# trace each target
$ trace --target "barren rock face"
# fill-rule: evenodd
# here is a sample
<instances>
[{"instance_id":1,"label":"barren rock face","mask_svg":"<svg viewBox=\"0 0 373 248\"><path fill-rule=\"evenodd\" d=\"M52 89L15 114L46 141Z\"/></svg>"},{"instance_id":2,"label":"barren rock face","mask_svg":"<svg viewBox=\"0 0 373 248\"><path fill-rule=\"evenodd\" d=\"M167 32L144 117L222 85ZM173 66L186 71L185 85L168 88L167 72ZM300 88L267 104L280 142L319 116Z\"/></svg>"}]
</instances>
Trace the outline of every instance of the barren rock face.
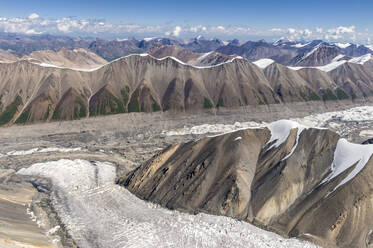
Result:
<instances>
[{"instance_id":1,"label":"barren rock face","mask_svg":"<svg viewBox=\"0 0 373 248\"><path fill-rule=\"evenodd\" d=\"M93 115L102 115L129 112L153 112L162 110L189 111L206 110L217 107L236 107L246 105L254 105L279 102L261 70L246 60L239 59L216 67L201 69L182 64L171 58L159 60L149 56L136 55L124 58L93 71L70 69L64 69L47 66L41 66L29 61L20 61L13 64L0 64L0 116L1 124L5 124L67 119L76 119L86 117L90 111Z\"/></svg>"},{"instance_id":2,"label":"barren rock face","mask_svg":"<svg viewBox=\"0 0 373 248\"><path fill-rule=\"evenodd\" d=\"M31 54L23 57L23 59L31 59L37 61L41 63L53 65L59 67L73 68L82 69L91 69L99 67L107 63L107 61L98 55L88 50L82 48L78 48L73 50L64 49L64 48L57 52L49 50L36 51L31 53Z\"/></svg>"},{"instance_id":3,"label":"barren rock face","mask_svg":"<svg viewBox=\"0 0 373 248\"><path fill-rule=\"evenodd\" d=\"M7 62L5 63L14 62L18 60L18 58L16 56L7 51L0 49L0 62Z\"/></svg>"},{"instance_id":4,"label":"barren rock face","mask_svg":"<svg viewBox=\"0 0 373 248\"><path fill-rule=\"evenodd\" d=\"M216 53L208 53L187 61L194 65L204 65L219 64L202 68L189 65L170 57L158 59L148 55L134 55L119 59L96 69L91 69L63 68L33 60L23 60L12 63L0 63L0 125L10 125L14 123L23 123L84 118L90 116L114 114L128 112L154 112L158 111L183 112L209 111L215 108L237 108L250 105L254 106L298 102L340 100L364 100L373 94L373 84L372 63L358 64L346 63L331 72L326 73L314 68L308 68L297 71L281 65L273 63L264 69L244 59L237 57L233 58ZM72 52L64 49L57 53L42 52L36 53L42 59L74 65L85 61L87 68L103 62L83 49Z\"/></svg>"},{"instance_id":5,"label":"barren rock face","mask_svg":"<svg viewBox=\"0 0 373 248\"><path fill-rule=\"evenodd\" d=\"M337 134L325 129L315 129L298 126L290 128L288 133L274 140L276 129L268 128L243 130L215 137L209 137L193 142L172 146L138 168L118 181L140 198L154 202L171 209L178 209L190 212L206 212L218 215L223 215L247 221L273 230L287 236L309 239L324 246L353 247L366 247L370 246L373 221L372 214L373 186L371 182L373 167L373 147L369 145L358 145L349 143Z\"/></svg>"}]
</instances>

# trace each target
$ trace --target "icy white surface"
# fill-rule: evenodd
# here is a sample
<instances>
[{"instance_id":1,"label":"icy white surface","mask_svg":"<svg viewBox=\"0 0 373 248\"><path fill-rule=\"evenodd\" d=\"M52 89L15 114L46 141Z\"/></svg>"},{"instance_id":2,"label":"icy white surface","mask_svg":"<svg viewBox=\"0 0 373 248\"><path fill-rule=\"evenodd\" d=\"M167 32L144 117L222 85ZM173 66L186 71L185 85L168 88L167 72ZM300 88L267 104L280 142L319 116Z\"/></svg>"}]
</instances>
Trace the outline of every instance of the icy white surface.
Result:
<instances>
[{"instance_id":1,"label":"icy white surface","mask_svg":"<svg viewBox=\"0 0 373 248\"><path fill-rule=\"evenodd\" d=\"M359 135L363 137L373 137L373 129L369 129L371 130L365 130L361 131ZM0 156L1 158L1 154Z\"/></svg>"},{"instance_id":2,"label":"icy white surface","mask_svg":"<svg viewBox=\"0 0 373 248\"><path fill-rule=\"evenodd\" d=\"M303 60L307 58L313 54L313 53L317 51L317 50L320 46L322 43L320 42L319 44L315 46L312 50L303 56L301 60Z\"/></svg>"},{"instance_id":3,"label":"icy white surface","mask_svg":"<svg viewBox=\"0 0 373 248\"><path fill-rule=\"evenodd\" d=\"M294 45L292 45L292 47L301 48L306 46L310 44L312 42L310 42L306 43L302 44L304 43L298 43Z\"/></svg>"},{"instance_id":4,"label":"icy white surface","mask_svg":"<svg viewBox=\"0 0 373 248\"><path fill-rule=\"evenodd\" d=\"M344 49L352 45L350 44L352 43L334 43L334 45L338 46L340 48Z\"/></svg>"},{"instance_id":5,"label":"icy white surface","mask_svg":"<svg viewBox=\"0 0 373 248\"><path fill-rule=\"evenodd\" d=\"M119 42L128 41L128 38L122 38L124 39L118 38L115 40Z\"/></svg>"},{"instance_id":6,"label":"icy white surface","mask_svg":"<svg viewBox=\"0 0 373 248\"><path fill-rule=\"evenodd\" d=\"M185 126L184 128L178 130L164 131L161 133L164 135L169 136L173 136L180 135L178 136L187 135L214 134L219 134L226 133L239 130L242 129L253 128L262 127L265 125L260 123L254 122L247 122L239 123L241 122L236 122L232 125L228 124L204 124L196 126L194 126L190 128Z\"/></svg>"},{"instance_id":7,"label":"icy white surface","mask_svg":"<svg viewBox=\"0 0 373 248\"><path fill-rule=\"evenodd\" d=\"M361 64L361 65L367 62L372 59L372 55L370 54L365 54L367 55L363 55L363 56L350 59L348 62L352 63Z\"/></svg>"},{"instance_id":8,"label":"icy white surface","mask_svg":"<svg viewBox=\"0 0 373 248\"><path fill-rule=\"evenodd\" d=\"M336 56L332 61L333 62L338 61L346 56L342 54L340 54Z\"/></svg>"},{"instance_id":9,"label":"icy white surface","mask_svg":"<svg viewBox=\"0 0 373 248\"><path fill-rule=\"evenodd\" d=\"M357 122L355 123L369 122L373 122L373 106L362 106L340 111L328 112L319 114L315 114L301 118L293 118L289 120L299 123L301 126L320 128L329 128L341 135L349 131L348 125L344 125L344 123ZM167 136L188 135L216 134L214 135L222 134L248 128L256 128L265 127L268 123L246 122L236 122L232 124L217 123L213 124L206 124L190 127L184 126L186 127L176 130L163 131L162 134Z\"/></svg>"},{"instance_id":10,"label":"icy white surface","mask_svg":"<svg viewBox=\"0 0 373 248\"><path fill-rule=\"evenodd\" d=\"M254 62L252 62L260 68L263 69L267 67L276 61L272 60L272 59L263 58L265 59L261 59Z\"/></svg>"},{"instance_id":11,"label":"icy white surface","mask_svg":"<svg viewBox=\"0 0 373 248\"><path fill-rule=\"evenodd\" d=\"M278 248L301 247L317 247L312 244L294 239L285 239L275 234L259 229L248 223L235 220L227 217L213 216L205 214L191 215L164 209L156 205L140 200L122 187L114 184L115 167L108 163L92 163L81 160L61 160L40 164L35 164L27 169L22 169L18 173L29 175L37 175L50 178L55 186L54 193L54 198L60 217L80 247L175 247L274 247Z\"/></svg>"},{"instance_id":12,"label":"icy white surface","mask_svg":"<svg viewBox=\"0 0 373 248\"><path fill-rule=\"evenodd\" d=\"M336 186L335 190L346 183L353 179L365 166L373 154L373 145L366 145L354 144L349 142L345 139L340 139L337 144L337 146L334 154L334 158L333 162L331 166L331 174L322 182L326 182L331 180L338 176L353 166L356 165L354 169Z\"/></svg>"},{"instance_id":13,"label":"icy white surface","mask_svg":"<svg viewBox=\"0 0 373 248\"><path fill-rule=\"evenodd\" d=\"M294 121L286 120L281 120L271 123L267 126L268 128L271 132L271 137L269 141L268 140L268 144L274 142L268 149L269 150L275 147L276 148L286 141L289 135L291 130L297 128L298 130L297 136L297 140L298 140L301 133L306 127L301 125L298 123ZM294 147L296 147L297 143L296 144Z\"/></svg>"},{"instance_id":14,"label":"icy white surface","mask_svg":"<svg viewBox=\"0 0 373 248\"><path fill-rule=\"evenodd\" d=\"M69 67L65 67L57 66L52 64L44 63L38 63L34 62L32 63L38 65L42 67L52 68L65 69L77 71L87 72L91 72L96 70L102 67L103 66L95 67L97 68L87 69L77 68Z\"/></svg>"},{"instance_id":15,"label":"icy white surface","mask_svg":"<svg viewBox=\"0 0 373 248\"><path fill-rule=\"evenodd\" d=\"M371 54L367 54L362 56L353 58L349 60L340 60L341 58L340 56L344 57L343 55L339 55L335 58L333 59L331 63L328 64L323 66L311 67L289 67L291 66L287 67L294 70L299 70L305 68L313 68L318 69L322 71L328 72L333 70L344 64L348 62L351 63L363 65L364 64L372 59L372 55Z\"/></svg>"},{"instance_id":16,"label":"icy white surface","mask_svg":"<svg viewBox=\"0 0 373 248\"><path fill-rule=\"evenodd\" d=\"M34 148L27 150L16 150L7 152L5 155L1 155L0 153L0 157L5 156L22 156L29 155L37 153L41 153L56 152L64 153L75 152L84 151L81 147L71 148L65 148L51 147L49 148Z\"/></svg>"},{"instance_id":17,"label":"icy white surface","mask_svg":"<svg viewBox=\"0 0 373 248\"><path fill-rule=\"evenodd\" d=\"M154 37L151 37L147 38L142 39L147 42L151 41L152 40L156 38Z\"/></svg>"},{"instance_id":18,"label":"icy white surface","mask_svg":"<svg viewBox=\"0 0 373 248\"><path fill-rule=\"evenodd\" d=\"M340 122L350 122L354 121L358 122L369 121L373 121L373 106L360 106L362 107L357 107L341 111L328 112L324 113L307 116L303 118L297 118L291 119L297 122L306 126L315 127L326 127L328 122L334 119Z\"/></svg>"},{"instance_id":19,"label":"icy white surface","mask_svg":"<svg viewBox=\"0 0 373 248\"><path fill-rule=\"evenodd\" d=\"M204 54L197 58L196 62L199 63L200 62L214 52L212 51L210 52L204 53Z\"/></svg>"}]
</instances>

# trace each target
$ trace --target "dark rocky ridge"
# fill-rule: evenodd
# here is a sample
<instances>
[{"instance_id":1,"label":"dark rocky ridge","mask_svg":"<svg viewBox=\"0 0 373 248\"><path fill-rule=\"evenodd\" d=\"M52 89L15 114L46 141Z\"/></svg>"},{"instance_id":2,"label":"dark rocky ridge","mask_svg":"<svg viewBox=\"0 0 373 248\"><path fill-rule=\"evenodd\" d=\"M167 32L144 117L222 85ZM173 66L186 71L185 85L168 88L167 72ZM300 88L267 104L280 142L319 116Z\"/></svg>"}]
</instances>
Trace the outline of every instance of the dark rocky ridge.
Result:
<instances>
[{"instance_id":1,"label":"dark rocky ridge","mask_svg":"<svg viewBox=\"0 0 373 248\"><path fill-rule=\"evenodd\" d=\"M371 247L372 219L372 199L373 185L370 179L373 175L373 157L369 159L363 170L352 179L336 190L336 186L349 175L356 165L352 166L330 181L323 181L331 173L331 167L339 136L329 130L307 129L302 132L297 141L297 129L292 129L286 141L276 148L268 149L272 144L267 144L271 134L267 128L243 130L215 137L204 138L200 140L171 146L127 175L117 180L140 198L154 202L171 209L177 209L189 212L205 212L217 215L223 215L250 222L290 237L309 239L325 247ZM293 149L292 156L288 156Z\"/></svg>"}]
</instances>

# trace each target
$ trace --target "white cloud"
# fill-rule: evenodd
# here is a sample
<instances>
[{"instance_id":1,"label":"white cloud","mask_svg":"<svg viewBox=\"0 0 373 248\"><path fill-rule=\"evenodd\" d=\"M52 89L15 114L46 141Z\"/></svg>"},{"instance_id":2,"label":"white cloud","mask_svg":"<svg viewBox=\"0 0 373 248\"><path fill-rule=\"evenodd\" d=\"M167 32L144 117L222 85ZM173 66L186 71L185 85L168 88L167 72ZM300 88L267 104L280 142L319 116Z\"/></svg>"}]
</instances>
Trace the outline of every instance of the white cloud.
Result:
<instances>
[{"instance_id":1,"label":"white cloud","mask_svg":"<svg viewBox=\"0 0 373 248\"><path fill-rule=\"evenodd\" d=\"M271 29L270 30L270 31L275 32L282 32L284 31L280 28L273 28Z\"/></svg>"},{"instance_id":2,"label":"white cloud","mask_svg":"<svg viewBox=\"0 0 373 248\"><path fill-rule=\"evenodd\" d=\"M294 28L288 28L288 32L289 34L293 34L297 32L296 31Z\"/></svg>"},{"instance_id":3,"label":"white cloud","mask_svg":"<svg viewBox=\"0 0 373 248\"><path fill-rule=\"evenodd\" d=\"M26 30L25 33L26 34L34 35L37 34L43 34L40 32L38 32L33 29L28 29L30 30Z\"/></svg>"},{"instance_id":4,"label":"white cloud","mask_svg":"<svg viewBox=\"0 0 373 248\"><path fill-rule=\"evenodd\" d=\"M217 29L221 31L224 31L226 29L222 26L218 26Z\"/></svg>"},{"instance_id":5,"label":"white cloud","mask_svg":"<svg viewBox=\"0 0 373 248\"><path fill-rule=\"evenodd\" d=\"M309 28L305 28L301 29L292 27L277 27L266 29L257 29L242 25L209 25L179 25L175 26L170 24L155 25L125 24L116 24L110 23L104 20L80 19L71 17L56 19L45 19L36 13L32 13L27 18L12 18L0 17L0 31L30 34L39 34L43 33L58 34L81 35L102 35L119 36L123 37L124 35L159 36L192 37L200 34L209 37L252 39L265 39L269 41L284 37L293 40L302 40L323 39L331 41L346 42L357 42L366 43L368 39L373 39L373 34L365 29L359 30L354 26L339 26L327 29L319 27L313 29Z\"/></svg>"},{"instance_id":6,"label":"white cloud","mask_svg":"<svg viewBox=\"0 0 373 248\"><path fill-rule=\"evenodd\" d=\"M36 13L31 13L33 14L30 14L28 18L32 20L34 19L38 19L39 17L40 16Z\"/></svg>"},{"instance_id":7,"label":"white cloud","mask_svg":"<svg viewBox=\"0 0 373 248\"><path fill-rule=\"evenodd\" d=\"M173 33L172 31L173 36L178 37L179 36L182 29L180 26L176 26L173 31Z\"/></svg>"}]
</instances>

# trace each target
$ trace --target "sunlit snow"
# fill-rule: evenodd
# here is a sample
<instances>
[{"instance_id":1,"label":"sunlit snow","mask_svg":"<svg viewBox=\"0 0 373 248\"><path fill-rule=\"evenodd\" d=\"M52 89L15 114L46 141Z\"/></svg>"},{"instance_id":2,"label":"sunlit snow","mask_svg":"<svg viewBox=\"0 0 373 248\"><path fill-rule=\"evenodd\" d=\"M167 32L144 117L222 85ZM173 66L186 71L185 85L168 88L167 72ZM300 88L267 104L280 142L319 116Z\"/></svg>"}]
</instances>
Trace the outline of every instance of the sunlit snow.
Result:
<instances>
[{"instance_id":1,"label":"sunlit snow","mask_svg":"<svg viewBox=\"0 0 373 248\"><path fill-rule=\"evenodd\" d=\"M263 69L267 67L276 61L273 61L275 60L269 59L263 58L265 59L261 59L254 62L252 62L260 68Z\"/></svg>"}]
</instances>

